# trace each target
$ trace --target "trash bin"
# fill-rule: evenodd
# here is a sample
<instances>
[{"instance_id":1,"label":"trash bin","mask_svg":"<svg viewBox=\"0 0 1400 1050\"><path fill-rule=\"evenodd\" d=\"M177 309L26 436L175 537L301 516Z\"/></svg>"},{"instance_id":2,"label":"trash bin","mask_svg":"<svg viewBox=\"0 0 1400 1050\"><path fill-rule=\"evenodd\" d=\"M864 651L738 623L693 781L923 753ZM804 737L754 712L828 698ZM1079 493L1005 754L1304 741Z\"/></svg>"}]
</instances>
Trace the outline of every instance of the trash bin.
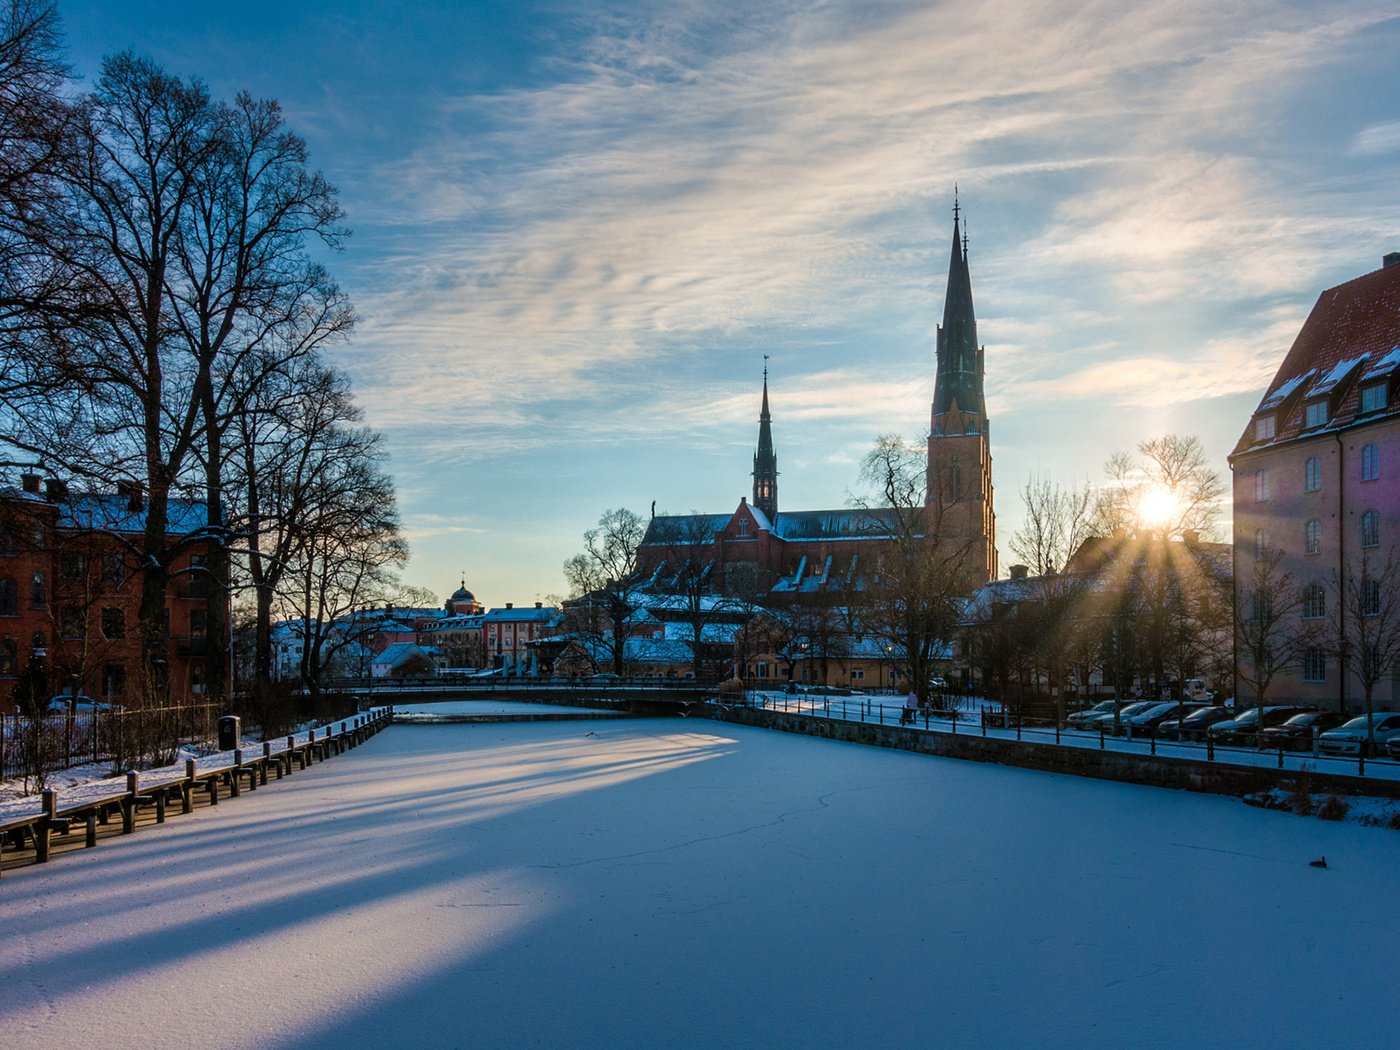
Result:
<instances>
[{"instance_id":1,"label":"trash bin","mask_svg":"<svg viewBox=\"0 0 1400 1050\"><path fill-rule=\"evenodd\" d=\"M218 722L218 746L221 751L235 750L239 746L241 731L240 718L236 716L222 716Z\"/></svg>"}]
</instances>

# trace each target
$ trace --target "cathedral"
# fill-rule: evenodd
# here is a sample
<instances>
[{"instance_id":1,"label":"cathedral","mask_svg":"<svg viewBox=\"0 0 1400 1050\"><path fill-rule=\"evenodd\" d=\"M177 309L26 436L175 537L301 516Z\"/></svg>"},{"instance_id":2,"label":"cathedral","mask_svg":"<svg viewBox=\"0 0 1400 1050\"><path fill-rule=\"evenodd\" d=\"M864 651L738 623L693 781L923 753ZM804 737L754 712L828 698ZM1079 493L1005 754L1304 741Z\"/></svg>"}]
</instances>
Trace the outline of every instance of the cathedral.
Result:
<instances>
[{"instance_id":1,"label":"cathedral","mask_svg":"<svg viewBox=\"0 0 1400 1050\"><path fill-rule=\"evenodd\" d=\"M893 538L893 515L878 508L795 511L779 509L778 472L766 367L764 369L757 447L753 458L752 498L744 497L730 514L654 515L638 551L638 561L646 589L664 593L679 588L682 580L702 573L711 590L790 604L818 594L834 604L860 589ZM924 528L941 543L963 551L968 593L997 576L989 427L984 398L984 350L978 342L966 242L956 204L943 323L937 329L935 378L928 443Z\"/></svg>"}]
</instances>

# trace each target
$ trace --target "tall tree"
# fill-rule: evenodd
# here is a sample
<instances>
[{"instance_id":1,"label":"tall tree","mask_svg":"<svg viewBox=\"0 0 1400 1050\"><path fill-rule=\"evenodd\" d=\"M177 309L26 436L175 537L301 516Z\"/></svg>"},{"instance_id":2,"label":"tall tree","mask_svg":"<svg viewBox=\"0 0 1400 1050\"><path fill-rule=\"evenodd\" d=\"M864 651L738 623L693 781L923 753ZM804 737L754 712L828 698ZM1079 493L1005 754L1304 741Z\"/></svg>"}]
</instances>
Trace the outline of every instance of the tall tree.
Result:
<instances>
[{"instance_id":1,"label":"tall tree","mask_svg":"<svg viewBox=\"0 0 1400 1050\"><path fill-rule=\"evenodd\" d=\"M880 437L862 464L862 478L875 494L852 501L867 515L870 533L886 537L863 600L862 619L871 634L883 640L894 654L898 670L923 705L929 702L930 682L962 616L961 599L966 589L966 569L974 541L958 539L943 532L943 514L957 502L938 492L928 499L924 451L896 436Z\"/></svg>"},{"instance_id":2,"label":"tall tree","mask_svg":"<svg viewBox=\"0 0 1400 1050\"><path fill-rule=\"evenodd\" d=\"M1394 546L1382 557L1367 548L1334 579L1330 634L1342 668L1355 677L1362 690L1368 733L1368 748L1374 755L1374 694L1379 683L1400 673L1400 557Z\"/></svg>"},{"instance_id":3,"label":"tall tree","mask_svg":"<svg viewBox=\"0 0 1400 1050\"><path fill-rule=\"evenodd\" d=\"M1305 650L1316 643L1316 639L1304 626L1299 617L1302 606L1301 594L1291 574L1282 569L1283 552L1275 547L1267 546L1256 550L1250 573L1238 584L1234 621L1239 656L1237 673L1252 691L1255 705L1262 708L1275 678L1296 665Z\"/></svg>"},{"instance_id":4,"label":"tall tree","mask_svg":"<svg viewBox=\"0 0 1400 1050\"><path fill-rule=\"evenodd\" d=\"M595 647L608 654L614 674L623 675L625 663L625 645L637 587L638 549L645 534L645 523L641 517L626 508L617 508L603 512L597 525L584 533L584 551L565 562L564 571L575 604L588 608L588 619L599 632L594 640Z\"/></svg>"},{"instance_id":5,"label":"tall tree","mask_svg":"<svg viewBox=\"0 0 1400 1050\"><path fill-rule=\"evenodd\" d=\"M350 306L323 268L307 256L308 240L337 248L344 233L335 191L321 174L308 170L305 142L286 128L279 104L240 93L232 105L213 105L209 121L217 147L193 173L191 202L174 243L170 304L175 340L190 359L202 441L200 448L209 534L205 571L209 576L208 626L211 638L225 638L229 579L224 502L227 428L246 410L261 385L298 358L311 354L329 339L346 335L354 322ZM223 646L210 646L207 673L211 698L217 703L226 677Z\"/></svg>"}]
</instances>

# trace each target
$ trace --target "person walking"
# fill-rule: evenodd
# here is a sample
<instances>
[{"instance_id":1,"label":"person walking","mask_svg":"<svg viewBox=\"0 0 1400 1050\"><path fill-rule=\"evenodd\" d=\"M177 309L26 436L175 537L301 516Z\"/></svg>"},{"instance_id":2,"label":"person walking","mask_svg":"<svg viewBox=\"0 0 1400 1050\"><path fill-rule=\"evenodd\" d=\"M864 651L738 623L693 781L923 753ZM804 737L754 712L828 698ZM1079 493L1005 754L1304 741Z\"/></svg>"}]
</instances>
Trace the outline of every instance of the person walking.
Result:
<instances>
[{"instance_id":1,"label":"person walking","mask_svg":"<svg viewBox=\"0 0 1400 1050\"><path fill-rule=\"evenodd\" d=\"M901 715L901 725L908 725L914 722L918 704L918 700L916 692L911 690L905 699L904 706Z\"/></svg>"}]
</instances>

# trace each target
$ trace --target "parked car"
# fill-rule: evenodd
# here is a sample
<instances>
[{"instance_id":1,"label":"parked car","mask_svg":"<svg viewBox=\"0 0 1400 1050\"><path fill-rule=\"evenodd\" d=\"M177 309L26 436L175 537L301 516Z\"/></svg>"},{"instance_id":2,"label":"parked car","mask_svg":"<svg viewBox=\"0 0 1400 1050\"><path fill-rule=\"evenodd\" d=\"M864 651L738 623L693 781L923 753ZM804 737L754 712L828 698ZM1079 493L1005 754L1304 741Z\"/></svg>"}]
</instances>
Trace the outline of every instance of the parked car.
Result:
<instances>
[{"instance_id":1,"label":"parked car","mask_svg":"<svg viewBox=\"0 0 1400 1050\"><path fill-rule=\"evenodd\" d=\"M1102 730L1109 733L1113 733L1115 725L1121 725L1123 719L1128 718L1160 703L1160 701L1148 700L1130 702L1119 706L1116 712L1111 710L1095 718L1088 723L1088 727L1094 731ZM1115 705L1122 703L1115 701Z\"/></svg>"},{"instance_id":2,"label":"parked car","mask_svg":"<svg viewBox=\"0 0 1400 1050\"><path fill-rule=\"evenodd\" d=\"M1387 744L1387 751L1391 759L1400 760L1400 735L1391 737Z\"/></svg>"},{"instance_id":3,"label":"parked car","mask_svg":"<svg viewBox=\"0 0 1400 1050\"><path fill-rule=\"evenodd\" d=\"M1256 743L1256 734L1263 728L1280 724L1293 716L1313 709L1308 707L1277 705L1262 707L1262 720L1259 707L1250 708L1233 720L1219 722L1208 729L1208 738L1218 745Z\"/></svg>"},{"instance_id":4,"label":"parked car","mask_svg":"<svg viewBox=\"0 0 1400 1050\"><path fill-rule=\"evenodd\" d=\"M1171 740L1196 741L1203 741L1209 728L1218 723L1233 719L1238 713L1232 709L1224 706L1206 706L1191 711L1184 719L1177 721L1173 715L1158 724L1156 731L1160 737Z\"/></svg>"},{"instance_id":5,"label":"parked car","mask_svg":"<svg viewBox=\"0 0 1400 1050\"><path fill-rule=\"evenodd\" d=\"M1134 733L1149 732L1161 736L1160 728L1164 723L1181 720L1183 710L1188 715L1209 706L1202 701L1173 701L1164 709L1159 709L1145 716L1138 716L1133 723Z\"/></svg>"},{"instance_id":6,"label":"parked car","mask_svg":"<svg viewBox=\"0 0 1400 1050\"><path fill-rule=\"evenodd\" d=\"M51 698L48 703L47 710L49 714L92 714L96 712L106 713L112 710L111 704L82 695L73 696L59 695Z\"/></svg>"},{"instance_id":7,"label":"parked car","mask_svg":"<svg viewBox=\"0 0 1400 1050\"><path fill-rule=\"evenodd\" d=\"M1150 725L1155 725L1157 721L1169 716L1178 706L1177 701L1159 701L1150 704L1146 707L1126 716L1120 716L1118 730L1121 735L1141 735L1146 733Z\"/></svg>"},{"instance_id":8,"label":"parked car","mask_svg":"<svg viewBox=\"0 0 1400 1050\"><path fill-rule=\"evenodd\" d=\"M1264 728L1263 733L1266 747L1272 749L1297 750L1312 750L1314 736L1341 725L1345 720L1345 716L1336 712L1308 711L1292 716L1279 725Z\"/></svg>"},{"instance_id":9,"label":"parked car","mask_svg":"<svg viewBox=\"0 0 1400 1050\"><path fill-rule=\"evenodd\" d=\"M1321 753L1331 755L1357 755L1369 752L1367 717L1363 715L1352 719L1341 726L1323 733L1318 737L1318 749ZM1385 748L1389 741L1400 736L1400 712L1377 712L1371 715L1374 727L1373 734L1377 752Z\"/></svg>"},{"instance_id":10,"label":"parked car","mask_svg":"<svg viewBox=\"0 0 1400 1050\"><path fill-rule=\"evenodd\" d=\"M1066 727L1083 729L1098 716L1105 714L1111 715L1117 702L1111 699L1102 701L1087 709L1071 713L1065 719Z\"/></svg>"}]
</instances>

